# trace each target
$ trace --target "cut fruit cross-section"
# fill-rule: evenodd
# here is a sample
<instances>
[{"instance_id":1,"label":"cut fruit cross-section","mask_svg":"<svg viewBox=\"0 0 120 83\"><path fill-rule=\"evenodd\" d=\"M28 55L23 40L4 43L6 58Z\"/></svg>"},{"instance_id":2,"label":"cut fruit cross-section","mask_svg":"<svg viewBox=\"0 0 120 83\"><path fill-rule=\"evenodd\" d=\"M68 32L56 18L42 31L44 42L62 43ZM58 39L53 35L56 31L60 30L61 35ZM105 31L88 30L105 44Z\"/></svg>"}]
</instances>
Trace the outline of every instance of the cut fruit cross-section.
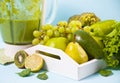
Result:
<instances>
[{"instance_id":1,"label":"cut fruit cross-section","mask_svg":"<svg viewBox=\"0 0 120 83\"><path fill-rule=\"evenodd\" d=\"M43 66L43 64L44 62L42 57L40 56L38 56L40 55L36 53L34 54L33 54L27 57L25 61L25 68L30 69L31 69L32 72L36 72L40 70Z\"/></svg>"}]
</instances>

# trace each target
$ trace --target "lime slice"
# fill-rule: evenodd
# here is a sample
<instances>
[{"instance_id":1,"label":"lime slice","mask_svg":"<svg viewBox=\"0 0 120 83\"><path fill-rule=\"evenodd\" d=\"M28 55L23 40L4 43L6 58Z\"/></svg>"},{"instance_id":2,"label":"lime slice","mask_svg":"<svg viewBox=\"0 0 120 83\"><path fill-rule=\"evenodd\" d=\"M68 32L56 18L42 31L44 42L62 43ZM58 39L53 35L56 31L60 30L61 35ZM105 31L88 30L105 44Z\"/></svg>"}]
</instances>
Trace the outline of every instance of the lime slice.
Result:
<instances>
[{"instance_id":1,"label":"lime slice","mask_svg":"<svg viewBox=\"0 0 120 83\"><path fill-rule=\"evenodd\" d=\"M31 69L32 72L36 72L40 70L43 66L43 62L44 63L42 56L41 58L37 53L35 54L33 54L27 57L25 61L25 68L30 69Z\"/></svg>"}]
</instances>

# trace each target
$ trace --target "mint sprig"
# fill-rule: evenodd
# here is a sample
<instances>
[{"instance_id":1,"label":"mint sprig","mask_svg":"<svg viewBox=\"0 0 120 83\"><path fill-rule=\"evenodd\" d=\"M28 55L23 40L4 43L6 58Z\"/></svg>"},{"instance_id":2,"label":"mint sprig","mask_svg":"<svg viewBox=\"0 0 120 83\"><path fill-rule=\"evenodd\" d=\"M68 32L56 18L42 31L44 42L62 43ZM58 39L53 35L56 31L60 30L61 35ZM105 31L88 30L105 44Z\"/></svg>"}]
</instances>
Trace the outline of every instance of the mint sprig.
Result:
<instances>
[{"instance_id":1,"label":"mint sprig","mask_svg":"<svg viewBox=\"0 0 120 83\"><path fill-rule=\"evenodd\" d=\"M100 75L107 77L113 74L111 70L103 69L102 69L99 71Z\"/></svg>"},{"instance_id":2,"label":"mint sprig","mask_svg":"<svg viewBox=\"0 0 120 83\"><path fill-rule=\"evenodd\" d=\"M30 75L31 73L31 69L26 69L18 73L17 74L22 77L26 77Z\"/></svg>"},{"instance_id":3,"label":"mint sprig","mask_svg":"<svg viewBox=\"0 0 120 83\"><path fill-rule=\"evenodd\" d=\"M43 80L47 80L48 78L48 74L47 76L46 72L43 72L39 74L38 73L37 78Z\"/></svg>"}]
</instances>

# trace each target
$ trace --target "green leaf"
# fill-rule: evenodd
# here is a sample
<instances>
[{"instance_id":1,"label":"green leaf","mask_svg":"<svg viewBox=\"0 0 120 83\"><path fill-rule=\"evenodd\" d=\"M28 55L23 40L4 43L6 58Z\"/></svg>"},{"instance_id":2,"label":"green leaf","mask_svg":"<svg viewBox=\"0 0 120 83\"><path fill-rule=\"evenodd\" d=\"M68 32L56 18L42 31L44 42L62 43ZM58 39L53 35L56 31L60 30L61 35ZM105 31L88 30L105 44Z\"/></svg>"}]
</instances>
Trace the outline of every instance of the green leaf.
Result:
<instances>
[{"instance_id":1,"label":"green leaf","mask_svg":"<svg viewBox=\"0 0 120 83\"><path fill-rule=\"evenodd\" d=\"M103 69L98 72L101 74L101 75L106 77L112 75L113 74L111 70Z\"/></svg>"},{"instance_id":2,"label":"green leaf","mask_svg":"<svg viewBox=\"0 0 120 83\"><path fill-rule=\"evenodd\" d=\"M20 75L18 76L24 77L29 76L31 72L31 69L26 69L16 74Z\"/></svg>"},{"instance_id":3,"label":"green leaf","mask_svg":"<svg viewBox=\"0 0 120 83\"><path fill-rule=\"evenodd\" d=\"M43 80L47 80L48 78L48 74L47 76L46 72L44 72L39 74L38 73L37 78Z\"/></svg>"}]
</instances>

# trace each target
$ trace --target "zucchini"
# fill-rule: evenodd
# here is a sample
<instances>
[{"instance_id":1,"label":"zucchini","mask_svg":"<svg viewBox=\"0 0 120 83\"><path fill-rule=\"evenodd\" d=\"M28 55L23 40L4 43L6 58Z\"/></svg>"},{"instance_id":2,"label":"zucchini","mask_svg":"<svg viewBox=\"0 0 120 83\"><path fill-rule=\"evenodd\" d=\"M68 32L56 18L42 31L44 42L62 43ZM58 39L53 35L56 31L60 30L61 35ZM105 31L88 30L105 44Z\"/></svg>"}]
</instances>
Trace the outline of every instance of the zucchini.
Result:
<instances>
[{"instance_id":1,"label":"zucchini","mask_svg":"<svg viewBox=\"0 0 120 83\"><path fill-rule=\"evenodd\" d=\"M91 35L83 30L77 30L74 34L75 41L79 43L81 45L88 55L90 57L94 58L99 59L103 58L104 52L103 54L103 50L99 45L93 38Z\"/></svg>"}]
</instances>

